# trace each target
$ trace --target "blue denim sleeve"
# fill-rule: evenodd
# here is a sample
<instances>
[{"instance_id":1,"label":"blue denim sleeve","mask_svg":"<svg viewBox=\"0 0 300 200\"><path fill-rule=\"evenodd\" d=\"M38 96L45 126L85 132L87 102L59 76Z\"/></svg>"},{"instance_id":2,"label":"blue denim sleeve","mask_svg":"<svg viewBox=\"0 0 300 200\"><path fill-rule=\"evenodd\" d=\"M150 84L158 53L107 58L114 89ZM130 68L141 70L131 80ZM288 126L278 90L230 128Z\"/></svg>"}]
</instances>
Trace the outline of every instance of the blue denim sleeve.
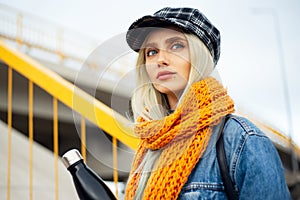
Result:
<instances>
[{"instance_id":1,"label":"blue denim sleeve","mask_svg":"<svg viewBox=\"0 0 300 200\"><path fill-rule=\"evenodd\" d=\"M250 133L244 135L245 139L241 145L239 158L236 164L237 167L235 172L235 176L239 190L240 199L244 199L283 200L287 200L291 199L291 197L285 180L283 167L279 156L271 140L257 129L253 129Z\"/></svg>"}]
</instances>

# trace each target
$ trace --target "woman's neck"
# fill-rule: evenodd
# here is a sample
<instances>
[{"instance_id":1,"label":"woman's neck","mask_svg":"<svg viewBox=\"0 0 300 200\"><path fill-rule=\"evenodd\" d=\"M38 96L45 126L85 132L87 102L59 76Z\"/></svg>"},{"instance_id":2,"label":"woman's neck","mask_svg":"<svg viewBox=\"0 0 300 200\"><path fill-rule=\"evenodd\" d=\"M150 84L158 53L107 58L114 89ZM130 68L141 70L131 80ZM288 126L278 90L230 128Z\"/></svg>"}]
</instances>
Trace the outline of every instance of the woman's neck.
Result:
<instances>
[{"instance_id":1,"label":"woman's neck","mask_svg":"<svg viewBox=\"0 0 300 200\"><path fill-rule=\"evenodd\" d=\"M179 99L180 97L181 96L174 93L170 93L172 94L166 94L168 103L169 105L169 109L171 110L175 110L176 107Z\"/></svg>"}]
</instances>

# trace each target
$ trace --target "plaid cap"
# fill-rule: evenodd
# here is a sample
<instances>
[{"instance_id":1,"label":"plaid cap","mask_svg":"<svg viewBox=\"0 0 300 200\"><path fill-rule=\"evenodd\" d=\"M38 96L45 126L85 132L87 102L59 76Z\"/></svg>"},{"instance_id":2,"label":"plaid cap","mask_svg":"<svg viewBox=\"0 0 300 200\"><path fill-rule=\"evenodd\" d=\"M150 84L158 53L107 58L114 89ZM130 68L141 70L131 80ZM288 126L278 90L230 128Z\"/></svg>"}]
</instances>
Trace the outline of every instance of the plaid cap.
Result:
<instances>
[{"instance_id":1,"label":"plaid cap","mask_svg":"<svg viewBox=\"0 0 300 200\"><path fill-rule=\"evenodd\" d=\"M174 25L180 28L185 32L194 34L206 45L210 52L216 65L220 56L220 33L216 27L197 9L191 8L177 8L165 7L151 15L147 15L135 21L129 28L126 35L126 40L130 48L137 52L138 52L146 37L149 32L157 27L164 27L167 25Z\"/></svg>"}]
</instances>

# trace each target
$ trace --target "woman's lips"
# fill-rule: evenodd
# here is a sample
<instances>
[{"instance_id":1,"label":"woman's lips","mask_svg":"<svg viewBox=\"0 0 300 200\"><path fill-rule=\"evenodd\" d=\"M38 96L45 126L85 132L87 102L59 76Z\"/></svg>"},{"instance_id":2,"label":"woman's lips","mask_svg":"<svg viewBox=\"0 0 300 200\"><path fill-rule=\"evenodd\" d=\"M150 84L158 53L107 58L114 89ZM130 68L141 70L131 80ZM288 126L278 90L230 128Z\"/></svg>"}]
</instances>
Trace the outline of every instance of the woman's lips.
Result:
<instances>
[{"instance_id":1,"label":"woman's lips","mask_svg":"<svg viewBox=\"0 0 300 200\"><path fill-rule=\"evenodd\" d=\"M164 80L172 78L174 74L177 74L175 72L167 71L162 71L158 73L156 78L159 80Z\"/></svg>"}]
</instances>

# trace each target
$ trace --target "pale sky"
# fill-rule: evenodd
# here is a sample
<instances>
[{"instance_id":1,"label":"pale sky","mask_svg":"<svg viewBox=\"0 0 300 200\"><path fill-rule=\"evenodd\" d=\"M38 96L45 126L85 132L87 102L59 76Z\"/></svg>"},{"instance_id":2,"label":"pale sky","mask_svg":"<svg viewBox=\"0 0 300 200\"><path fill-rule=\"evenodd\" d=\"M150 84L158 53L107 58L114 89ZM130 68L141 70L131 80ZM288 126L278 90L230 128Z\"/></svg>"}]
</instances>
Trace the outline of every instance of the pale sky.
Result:
<instances>
[{"instance_id":1,"label":"pale sky","mask_svg":"<svg viewBox=\"0 0 300 200\"><path fill-rule=\"evenodd\" d=\"M199 0L189 1L173 0L165 1L157 0L145 1L137 0L121 1L111 0L107 1L95 0L50 0L46 1L34 0L21 1L15 0L0 0L0 3L16 8L43 18L57 24L101 41L107 40L118 34L124 33L132 22L143 15L152 14L164 6L183 6L196 7L205 14L208 18L221 32L221 56L217 67L222 79L238 108L250 113L267 123L287 134L291 134L292 138L300 145L300 128L298 124L300 120L300 95L299 91L300 81L297 74L299 65L300 49L300 2L296 0L250 0L246 1L236 0ZM288 123L286 100L289 99L292 123ZM288 99L284 95L284 83L288 88ZM282 69L286 72L286 82L283 82Z\"/></svg>"}]
</instances>

